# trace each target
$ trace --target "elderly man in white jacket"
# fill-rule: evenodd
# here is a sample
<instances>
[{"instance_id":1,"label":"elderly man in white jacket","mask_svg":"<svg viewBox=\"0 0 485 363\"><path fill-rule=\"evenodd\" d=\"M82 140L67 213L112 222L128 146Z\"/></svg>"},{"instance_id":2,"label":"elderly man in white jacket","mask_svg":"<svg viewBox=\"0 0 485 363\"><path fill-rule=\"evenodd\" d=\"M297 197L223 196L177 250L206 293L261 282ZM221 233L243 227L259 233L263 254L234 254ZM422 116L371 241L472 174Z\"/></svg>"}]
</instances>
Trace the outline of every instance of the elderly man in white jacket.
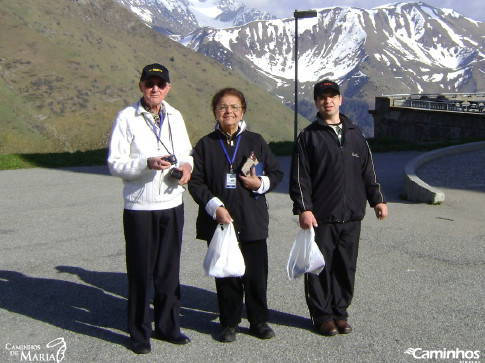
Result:
<instances>
[{"instance_id":1,"label":"elderly man in white jacket","mask_svg":"<svg viewBox=\"0 0 485 363\"><path fill-rule=\"evenodd\" d=\"M109 149L108 163L111 174L121 178L124 184L123 194L124 204L123 222L126 245L126 259L129 291L128 302L128 330L131 342L131 349L138 354L145 354L151 351L150 338L152 334L150 310L152 282L154 287L153 299L155 326L155 338L177 344L186 344L191 340L180 331L179 319L180 303L180 282L179 277L184 211L182 195L185 190L183 186L190 180L193 163L191 154L192 148L182 115L164 100L171 88L169 72L162 64L150 64L143 68L140 79L139 88L143 95L140 100L118 113L113 126Z\"/></svg>"}]
</instances>

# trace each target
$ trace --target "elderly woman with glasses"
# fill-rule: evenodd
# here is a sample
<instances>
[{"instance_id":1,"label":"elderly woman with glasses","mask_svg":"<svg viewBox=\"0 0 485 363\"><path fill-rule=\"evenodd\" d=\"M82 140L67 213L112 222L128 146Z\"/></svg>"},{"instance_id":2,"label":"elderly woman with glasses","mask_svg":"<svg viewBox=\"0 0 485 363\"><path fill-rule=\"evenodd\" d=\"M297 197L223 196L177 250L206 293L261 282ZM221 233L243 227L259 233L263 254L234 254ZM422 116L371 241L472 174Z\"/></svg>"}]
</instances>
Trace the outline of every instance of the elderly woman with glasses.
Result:
<instances>
[{"instance_id":1,"label":"elderly woman with glasses","mask_svg":"<svg viewBox=\"0 0 485 363\"><path fill-rule=\"evenodd\" d=\"M241 318L244 294L251 334L261 339L271 339L275 334L268 324L267 288L268 266L267 244L269 217L265 194L273 190L283 177L278 161L272 153L262 136L247 129L247 125L243 118L246 111L246 101L243 93L233 88L226 88L217 92L212 99L212 110L217 122L214 131L200 139L193 151L194 169L189 186L189 192L199 206L199 210L196 224L196 238L210 242L217 225L233 222L246 267L244 277L215 278L222 331L217 339L222 342L234 342ZM249 160L250 164L259 164L249 171L242 166Z\"/></svg>"}]
</instances>

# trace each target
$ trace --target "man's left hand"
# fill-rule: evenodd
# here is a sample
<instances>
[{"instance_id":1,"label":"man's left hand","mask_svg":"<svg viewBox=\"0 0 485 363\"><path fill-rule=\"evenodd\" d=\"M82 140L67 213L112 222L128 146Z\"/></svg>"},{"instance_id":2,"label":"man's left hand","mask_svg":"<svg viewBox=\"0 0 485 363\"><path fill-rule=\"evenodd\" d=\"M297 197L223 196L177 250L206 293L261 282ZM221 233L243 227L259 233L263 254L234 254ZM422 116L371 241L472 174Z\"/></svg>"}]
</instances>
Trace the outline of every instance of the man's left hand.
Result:
<instances>
[{"instance_id":1,"label":"man's left hand","mask_svg":"<svg viewBox=\"0 0 485 363\"><path fill-rule=\"evenodd\" d=\"M379 220L382 220L386 218L388 214L388 212L387 205L384 203L378 203L374 208L376 216Z\"/></svg>"},{"instance_id":2,"label":"man's left hand","mask_svg":"<svg viewBox=\"0 0 485 363\"><path fill-rule=\"evenodd\" d=\"M181 185L187 184L191 178L191 174L192 168L190 164L188 163L185 164L178 168L178 170L182 171L183 174L181 179L180 179L178 184Z\"/></svg>"}]
</instances>

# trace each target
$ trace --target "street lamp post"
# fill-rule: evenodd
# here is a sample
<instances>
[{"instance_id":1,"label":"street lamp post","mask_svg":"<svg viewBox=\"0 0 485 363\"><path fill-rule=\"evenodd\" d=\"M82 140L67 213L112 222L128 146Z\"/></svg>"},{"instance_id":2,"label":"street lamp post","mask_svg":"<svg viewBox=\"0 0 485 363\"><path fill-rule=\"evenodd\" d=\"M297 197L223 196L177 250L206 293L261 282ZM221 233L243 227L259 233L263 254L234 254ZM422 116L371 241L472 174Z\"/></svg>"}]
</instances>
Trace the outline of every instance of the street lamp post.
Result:
<instances>
[{"instance_id":1,"label":"street lamp post","mask_svg":"<svg viewBox=\"0 0 485 363\"><path fill-rule=\"evenodd\" d=\"M294 10L295 24L295 79L294 83L295 85L295 89L294 120L294 141L296 142L297 135L298 129L298 72L298 19L303 18L310 18L317 17L317 11L313 10L302 11Z\"/></svg>"}]
</instances>

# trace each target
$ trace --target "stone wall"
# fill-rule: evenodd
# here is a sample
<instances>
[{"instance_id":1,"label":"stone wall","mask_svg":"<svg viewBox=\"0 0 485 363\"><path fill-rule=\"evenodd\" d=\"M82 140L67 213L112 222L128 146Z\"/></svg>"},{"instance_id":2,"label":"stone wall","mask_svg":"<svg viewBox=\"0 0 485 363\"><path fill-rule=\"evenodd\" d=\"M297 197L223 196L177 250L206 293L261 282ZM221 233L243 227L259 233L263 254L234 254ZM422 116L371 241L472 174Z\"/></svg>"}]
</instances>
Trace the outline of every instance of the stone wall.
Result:
<instances>
[{"instance_id":1,"label":"stone wall","mask_svg":"<svg viewBox=\"0 0 485 363\"><path fill-rule=\"evenodd\" d=\"M383 96L381 97L376 97L376 105L375 110L368 111L374 117L374 138L389 138L411 142L419 142L437 140L447 140L466 137L475 138L485 138L485 113L473 112L460 112L418 109L406 107L399 107L391 106L391 98Z\"/></svg>"}]
</instances>

